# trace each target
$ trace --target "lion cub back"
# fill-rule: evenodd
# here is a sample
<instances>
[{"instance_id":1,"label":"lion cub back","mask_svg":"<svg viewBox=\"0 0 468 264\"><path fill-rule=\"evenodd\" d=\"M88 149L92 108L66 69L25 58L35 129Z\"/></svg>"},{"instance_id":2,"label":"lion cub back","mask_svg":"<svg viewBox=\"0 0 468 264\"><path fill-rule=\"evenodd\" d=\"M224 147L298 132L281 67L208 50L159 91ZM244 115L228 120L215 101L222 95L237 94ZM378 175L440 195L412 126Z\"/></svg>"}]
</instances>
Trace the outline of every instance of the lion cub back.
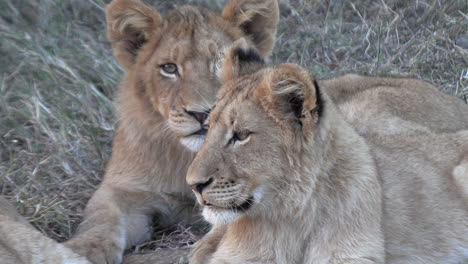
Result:
<instances>
[{"instance_id":1,"label":"lion cub back","mask_svg":"<svg viewBox=\"0 0 468 264\"><path fill-rule=\"evenodd\" d=\"M468 151L468 130L456 133L419 135L415 136L393 136L369 137L368 141L376 161L384 195L384 214L383 218L386 243L387 261L403 261L400 263L468 263L468 209L464 196L467 189L468 173L463 174L461 170L458 176L465 181L455 179L454 170L462 159L460 167L464 164L462 158Z\"/></svg>"},{"instance_id":2,"label":"lion cub back","mask_svg":"<svg viewBox=\"0 0 468 264\"><path fill-rule=\"evenodd\" d=\"M435 87L426 82L410 78L387 78L369 77L350 74L333 79L320 81L321 86L337 105L345 118L361 135L380 135L413 134L423 132L433 132L438 133L459 131L468 129L468 105L458 98L442 93Z\"/></svg>"}]
</instances>

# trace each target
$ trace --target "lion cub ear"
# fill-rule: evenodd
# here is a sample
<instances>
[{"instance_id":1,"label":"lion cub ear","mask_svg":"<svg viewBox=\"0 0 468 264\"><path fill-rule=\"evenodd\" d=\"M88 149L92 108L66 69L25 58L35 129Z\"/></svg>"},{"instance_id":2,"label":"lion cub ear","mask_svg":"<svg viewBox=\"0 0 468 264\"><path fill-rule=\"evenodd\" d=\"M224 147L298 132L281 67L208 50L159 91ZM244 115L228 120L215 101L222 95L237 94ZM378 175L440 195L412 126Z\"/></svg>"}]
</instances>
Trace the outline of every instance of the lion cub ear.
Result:
<instances>
[{"instance_id":1,"label":"lion cub ear","mask_svg":"<svg viewBox=\"0 0 468 264\"><path fill-rule=\"evenodd\" d=\"M280 64L271 71L264 80L262 84L256 92L254 96L259 97L263 97L264 102L266 98L266 105L278 115L281 120L287 120L291 125L303 128L304 132L311 130L318 121L321 116L323 105L322 97L317 83L314 78L309 75L309 73L299 66L292 64Z\"/></svg>"},{"instance_id":2,"label":"lion cub ear","mask_svg":"<svg viewBox=\"0 0 468 264\"><path fill-rule=\"evenodd\" d=\"M249 39L253 41L261 56L265 58L269 56L274 46L276 32L279 21L279 9L277 0L230 0L223 9L222 17L242 29Z\"/></svg>"},{"instance_id":3,"label":"lion cub ear","mask_svg":"<svg viewBox=\"0 0 468 264\"><path fill-rule=\"evenodd\" d=\"M133 66L138 53L143 44L149 40L154 33L157 26L161 24L162 19L159 13L153 9L147 6L138 0L114 0L106 7L107 33L107 38L112 44L114 55L119 62L124 68L128 69Z\"/></svg>"},{"instance_id":4,"label":"lion cub ear","mask_svg":"<svg viewBox=\"0 0 468 264\"><path fill-rule=\"evenodd\" d=\"M223 82L232 79L236 78L242 75L252 73L257 71L265 65L265 63L263 59L255 48L248 44L244 38L241 38L233 43L233 44L227 51L225 55L223 64L220 68L220 72L217 73L219 79Z\"/></svg>"}]
</instances>

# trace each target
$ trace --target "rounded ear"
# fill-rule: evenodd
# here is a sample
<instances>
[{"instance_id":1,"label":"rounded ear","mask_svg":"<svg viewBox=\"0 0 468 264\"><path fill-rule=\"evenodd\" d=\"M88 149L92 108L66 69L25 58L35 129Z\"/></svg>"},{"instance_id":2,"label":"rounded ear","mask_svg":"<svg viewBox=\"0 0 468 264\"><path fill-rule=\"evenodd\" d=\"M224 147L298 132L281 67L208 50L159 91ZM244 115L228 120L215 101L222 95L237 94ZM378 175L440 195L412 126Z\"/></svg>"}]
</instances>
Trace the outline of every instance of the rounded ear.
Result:
<instances>
[{"instance_id":1,"label":"rounded ear","mask_svg":"<svg viewBox=\"0 0 468 264\"><path fill-rule=\"evenodd\" d=\"M255 72L259 69L264 66L265 63L263 59L255 48L249 46L247 42L243 37L233 43L233 45L227 50L222 67L218 67L221 72L217 74L222 82L232 79L236 78L242 75Z\"/></svg>"},{"instance_id":2,"label":"rounded ear","mask_svg":"<svg viewBox=\"0 0 468 264\"><path fill-rule=\"evenodd\" d=\"M279 9L277 0L230 0L223 9L222 16L224 18L242 29L243 31L255 45L261 56L265 58L269 56L274 46L275 39L277 28L279 21Z\"/></svg>"},{"instance_id":3,"label":"rounded ear","mask_svg":"<svg viewBox=\"0 0 468 264\"><path fill-rule=\"evenodd\" d=\"M260 90L254 96L259 97L267 98L268 106L284 119L290 120L292 124L300 125L301 127L308 128L313 124L317 122L320 116L323 103L317 82L304 69L297 65L291 64L280 64L270 72L264 80Z\"/></svg>"},{"instance_id":4,"label":"rounded ear","mask_svg":"<svg viewBox=\"0 0 468 264\"><path fill-rule=\"evenodd\" d=\"M107 39L111 42L114 54L114 55L122 66L127 69L133 66L138 53L143 44L149 40L154 33L156 28L161 24L162 19L159 13L153 9L147 6L138 0L114 0L106 7L107 33Z\"/></svg>"}]
</instances>

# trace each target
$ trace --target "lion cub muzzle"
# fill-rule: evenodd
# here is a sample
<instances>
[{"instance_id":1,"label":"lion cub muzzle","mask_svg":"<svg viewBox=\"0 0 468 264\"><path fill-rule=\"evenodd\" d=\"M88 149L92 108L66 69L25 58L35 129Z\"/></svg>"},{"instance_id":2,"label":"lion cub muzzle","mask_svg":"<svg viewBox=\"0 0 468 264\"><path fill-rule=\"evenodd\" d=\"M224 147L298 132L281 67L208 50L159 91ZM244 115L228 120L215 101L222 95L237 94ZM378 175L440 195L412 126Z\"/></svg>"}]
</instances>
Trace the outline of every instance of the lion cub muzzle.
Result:
<instances>
[{"instance_id":1,"label":"lion cub muzzle","mask_svg":"<svg viewBox=\"0 0 468 264\"><path fill-rule=\"evenodd\" d=\"M195 111L190 111L186 109L185 110L185 111L188 115L192 117L199 123L200 127L200 129L190 134L189 136L204 136L207 134L208 128L207 120L210 112L211 112L211 109L209 109L203 112Z\"/></svg>"},{"instance_id":2,"label":"lion cub muzzle","mask_svg":"<svg viewBox=\"0 0 468 264\"><path fill-rule=\"evenodd\" d=\"M255 195L248 195L252 192L250 186L239 179L231 179L224 176L214 175L211 177L202 177L205 175L196 175L192 174L192 180L188 182L190 184L199 204L203 207L203 215L205 219L213 224L218 224L230 222L238 218L249 210L255 202Z\"/></svg>"},{"instance_id":3,"label":"lion cub muzzle","mask_svg":"<svg viewBox=\"0 0 468 264\"><path fill-rule=\"evenodd\" d=\"M245 210L249 208L253 200L253 196L240 195L239 193L245 189L241 183L236 183L236 181L232 180L217 179L216 181L212 177L207 180L195 183L191 185L191 187L198 200L201 205L208 206L217 207L226 209L239 210Z\"/></svg>"},{"instance_id":4,"label":"lion cub muzzle","mask_svg":"<svg viewBox=\"0 0 468 264\"><path fill-rule=\"evenodd\" d=\"M211 178L207 181L202 183L198 183L191 185L192 190L197 194L197 193L201 195L201 194L203 190L204 189L213 182L213 178Z\"/></svg>"},{"instance_id":5,"label":"lion cub muzzle","mask_svg":"<svg viewBox=\"0 0 468 264\"><path fill-rule=\"evenodd\" d=\"M203 143L208 130L207 120L211 109L204 111L189 110L184 108L182 113L178 113L178 119L182 119L180 126L174 125L175 121L171 119L169 122L175 127L179 127L183 126L183 130L185 134L181 138L181 143L191 150L197 152L200 148L202 143Z\"/></svg>"},{"instance_id":6,"label":"lion cub muzzle","mask_svg":"<svg viewBox=\"0 0 468 264\"><path fill-rule=\"evenodd\" d=\"M204 112L190 111L186 109L185 108L185 112L191 116L197 121L199 122L202 128L209 114L210 110Z\"/></svg>"}]
</instances>

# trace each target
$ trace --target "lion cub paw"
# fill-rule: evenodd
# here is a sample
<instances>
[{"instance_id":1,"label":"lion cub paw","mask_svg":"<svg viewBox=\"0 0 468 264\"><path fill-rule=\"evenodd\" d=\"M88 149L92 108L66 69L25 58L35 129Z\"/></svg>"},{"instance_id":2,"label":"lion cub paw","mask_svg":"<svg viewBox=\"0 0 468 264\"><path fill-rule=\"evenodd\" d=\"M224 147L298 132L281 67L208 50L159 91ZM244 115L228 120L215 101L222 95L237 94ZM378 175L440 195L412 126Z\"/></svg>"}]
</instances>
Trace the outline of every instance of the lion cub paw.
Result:
<instances>
[{"instance_id":1,"label":"lion cub paw","mask_svg":"<svg viewBox=\"0 0 468 264\"><path fill-rule=\"evenodd\" d=\"M63 243L65 244L63 245L71 249L75 253L85 257L93 264L122 264L123 249L114 243L107 241L108 242L102 241L71 241Z\"/></svg>"}]
</instances>

